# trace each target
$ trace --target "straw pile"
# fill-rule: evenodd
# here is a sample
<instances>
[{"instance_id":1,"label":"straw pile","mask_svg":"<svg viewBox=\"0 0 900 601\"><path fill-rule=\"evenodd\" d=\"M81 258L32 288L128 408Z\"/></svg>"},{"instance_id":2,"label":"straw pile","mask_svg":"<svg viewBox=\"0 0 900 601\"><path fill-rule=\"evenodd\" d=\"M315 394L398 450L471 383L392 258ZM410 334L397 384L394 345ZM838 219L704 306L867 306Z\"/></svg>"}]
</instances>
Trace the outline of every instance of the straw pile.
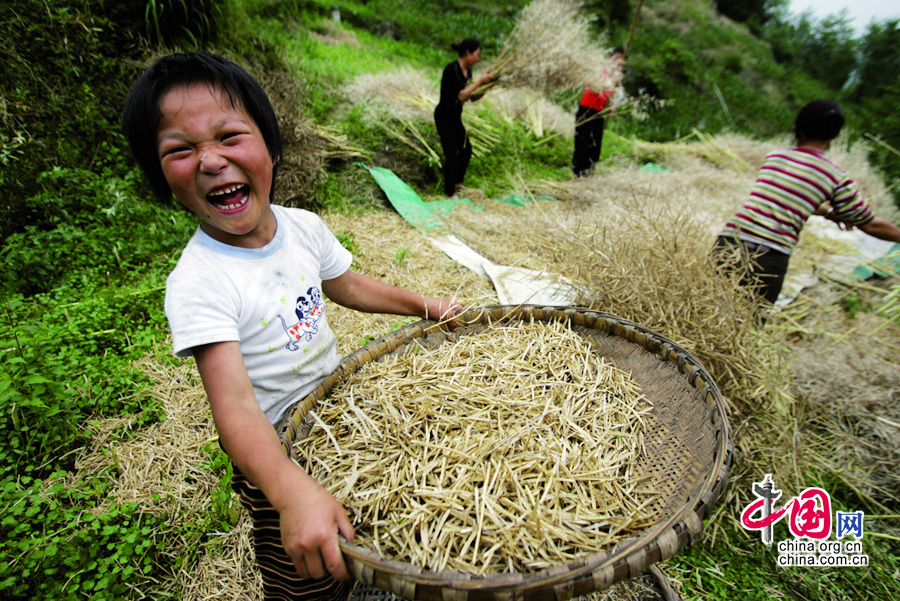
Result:
<instances>
[{"instance_id":1,"label":"straw pile","mask_svg":"<svg viewBox=\"0 0 900 601\"><path fill-rule=\"evenodd\" d=\"M573 117L572 112L551 101L541 91L526 89L510 90L499 88L486 97L483 104L489 106L495 114L506 123L510 125L518 123L535 136L540 138L549 132L562 134L574 131Z\"/></svg>"},{"instance_id":2,"label":"straw pile","mask_svg":"<svg viewBox=\"0 0 900 601\"><path fill-rule=\"evenodd\" d=\"M301 101L306 94L305 81L296 77L286 69L274 68L270 65L249 65L248 70L268 93L282 131L283 145L278 178L279 202L284 205L311 208L315 206L314 192L317 185L325 176L328 155L334 151L329 140L319 136L312 122L302 114Z\"/></svg>"},{"instance_id":3,"label":"straw pile","mask_svg":"<svg viewBox=\"0 0 900 601\"><path fill-rule=\"evenodd\" d=\"M438 102L439 92L433 80L420 71L405 67L396 71L362 74L345 87L344 94L355 105L365 105L372 122L382 128L387 134L410 148L434 165L441 166L441 158L436 149L438 142L433 126L433 114ZM463 117L475 156L485 156L500 140L500 136L488 120L471 111L465 111Z\"/></svg>"},{"instance_id":4,"label":"straw pile","mask_svg":"<svg viewBox=\"0 0 900 601\"><path fill-rule=\"evenodd\" d=\"M136 365L156 383L151 393L163 414L160 421L139 430L133 426L146 416L135 415L93 421L93 443L78 456L72 482L114 474L115 483L101 511L133 501L143 513L166 517L170 529L153 533L157 547L155 560L171 577L148 589L134 591L135 598L168 596L175 589L185 601L208 599L260 599L261 584L250 547L250 519L233 496L228 502L229 524L220 524L226 532L205 532L209 525L197 521L208 515L210 500L223 485L221 472L210 469L211 451L217 444L208 401L193 362L173 363L148 356Z\"/></svg>"},{"instance_id":5,"label":"straw pile","mask_svg":"<svg viewBox=\"0 0 900 601\"><path fill-rule=\"evenodd\" d=\"M693 353L709 368L727 397L736 397L747 403L784 404L781 394L768 394L773 383L760 381L759 335L751 317L754 300L727 278L718 277L709 253L714 237L750 190L753 181L745 181L694 156L679 156L684 167L659 173L637 171L628 165L602 175L602 186L595 177L532 187L532 193L546 192L564 202L534 202L521 209L491 202L485 212L459 208L445 218L448 227L481 254L497 264L514 265L563 275L588 292L576 304L608 311L657 331Z\"/></svg>"},{"instance_id":6,"label":"straw pile","mask_svg":"<svg viewBox=\"0 0 900 601\"><path fill-rule=\"evenodd\" d=\"M399 122L433 123L433 112L438 100L438 89L432 77L422 71L405 67L395 71L376 73L365 73L358 76L344 88L344 94L353 105L367 105L374 116L386 116ZM520 89L512 91L499 88L478 105L480 109L489 110L502 121L510 125L518 123L537 136L541 136L545 131L572 132L572 113L550 100L539 90ZM464 111L464 120L468 128L476 138L485 121L472 111Z\"/></svg>"},{"instance_id":7,"label":"straw pile","mask_svg":"<svg viewBox=\"0 0 900 601\"><path fill-rule=\"evenodd\" d=\"M656 495L643 487L633 470L643 446L644 421L650 418L648 404L631 378L592 351L591 345L563 323L498 325L428 351L413 352L368 364L341 385L311 413L311 435L297 443L298 461L356 517L358 544L373 548L386 559L406 561L432 570L477 573L528 572L563 563L609 545L654 521L645 508Z\"/></svg>"},{"instance_id":8,"label":"straw pile","mask_svg":"<svg viewBox=\"0 0 900 601\"><path fill-rule=\"evenodd\" d=\"M603 291L606 301L587 297L584 304L637 321L675 340L701 359L730 401L736 454L728 488L700 544L715 555L725 529L742 534L732 519L752 500L749 487L765 473L774 472L785 497L801 492L813 471L831 473L839 487L848 484L870 502L842 509L866 511L866 540L876 540L879 535L900 536L895 522L870 519L871 513L897 514L900 436L900 324L878 311L899 279L895 276L874 284L820 283L761 329L747 319L750 303L704 262L714 236L747 195L753 181L693 153L676 152L662 157L669 169L663 173L642 172L631 161L606 161L597 177L569 182L532 182L517 189L522 193L547 191L563 200L514 208L488 201L480 213L457 208L447 220L477 251L500 264L521 265L565 275ZM114 475L123 481L111 494L171 516L176 529L183 519L204 519L221 474L211 473L203 447L212 436L208 407L192 363L176 369L162 363L149 368L157 384L153 393L165 408L165 421L151 427L139 427L130 419L104 421L90 427L96 440L79 460L77 478ZM466 306L489 303L490 282L451 262L395 214L383 212L322 216L334 232L353 233L358 271L416 291L456 298ZM166 553L160 560L172 564L187 557L189 564L153 589L193 599L261 599L242 510L237 508L242 518L229 535L213 535L199 548L175 540L171 532L155 532ZM394 316L360 314L329 303L326 311L344 354L408 321ZM835 144L827 155L852 173L880 215L896 220L884 182L868 167L862 147ZM787 139L764 141L729 135L715 138L752 165L759 165L767 151L791 144ZM717 586L740 586L716 569L688 564L667 575L689 574L692 581L716 580ZM808 261L817 237L809 226L791 262L792 270ZM854 317L841 307L856 298L865 311ZM873 565L884 565L884 558L874 555ZM164 463L145 462L151 453ZM120 465L116 471L111 446Z\"/></svg>"},{"instance_id":9,"label":"straw pile","mask_svg":"<svg viewBox=\"0 0 900 601\"><path fill-rule=\"evenodd\" d=\"M758 164L752 164L744 159L738 154L712 136L695 129L690 134L674 142L664 143L643 141L634 139L630 141L633 153L637 156L665 162L665 157L670 154L682 152L696 155L705 159L720 167L733 169L743 176L754 176L758 169ZM696 142L688 144L688 140L696 140Z\"/></svg>"},{"instance_id":10,"label":"straw pile","mask_svg":"<svg viewBox=\"0 0 900 601\"><path fill-rule=\"evenodd\" d=\"M900 445L900 414L895 403L900 385L900 329L886 311L897 275L877 284L822 281L787 309L772 316L764 329L752 322L753 302L727 278L720 277L707 258L715 236L748 195L755 175L736 177L734 164L721 167L700 153L677 151L661 156L668 168L665 172L639 171L627 161L608 161L599 176L566 182L532 182L529 193L550 193L562 202L539 202L517 209L490 202L482 213L461 209L449 214L446 224L476 250L499 264L519 265L561 274L598 293L577 302L625 317L665 334L696 355L712 373L730 405L736 451L730 486L716 514L735 515L752 499L749 486L767 472L776 474L787 498L809 485L802 478L813 469L829 473L868 502L869 511L894 514L900 498L896 467ZM865 145L837 143L827 155L851 172L879 215L897 220L886 187L865 161ZM791 272L808 269L823 275L820 258L831 243L809 223L791 260ZM730 134L714 139L750 164L759 165L766 153L792 143L787 138L762 142ZM869 308L852 320L841 306L851 302ZM721 525L714 517L708 541L713 545ZM898 535L888 521L876 526Z\"/></svg>"},{"instance_id":11,"label":"straw pile","mask_svg":"<svg viewBox=\"0 0 900 601\"><path fill-rule=\"evenodd\" d=\"M609 49L601 46L591 39L589 19L581 12L581 3L569 0L535 0L524 8L513 30L506 38L499 54L490 66L491 73L498 79L479 88L477 94L497 84L509 87L524 87L545 91L570 89L590 85L598 89L610 89L619 85L616 76L617 70L608 57Z\"/></svg>"},{"instance_id":12,"label":"straw pile","mask_svg":"<svg viewBox=\"0 0 900 601\"><path fill-rule=\"evenodd\" d=\"M423 71L405 66L393 71L374 73L361 73L343 88L343 95L354 105L365 105L381 109L393 118L425 122L433 122L433 112L438 100L438 91L433 79Z\"/></svg>"}]
</instances>

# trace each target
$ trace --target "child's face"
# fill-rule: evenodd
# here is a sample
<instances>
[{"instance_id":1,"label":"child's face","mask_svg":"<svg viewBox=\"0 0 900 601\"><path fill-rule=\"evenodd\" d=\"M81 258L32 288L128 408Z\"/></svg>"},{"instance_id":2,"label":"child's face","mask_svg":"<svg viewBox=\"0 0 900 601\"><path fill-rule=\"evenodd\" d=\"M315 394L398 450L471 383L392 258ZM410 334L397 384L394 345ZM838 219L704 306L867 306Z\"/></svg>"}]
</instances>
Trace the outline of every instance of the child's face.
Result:
<instances>
[{"instance_id":1,"label":"child's face","mask_svg":"<svg viewBox=\"0 0 900 601\"><path fill-rule=\"evenodd\" d=\"M274 162L271 158L260 130L243 108L232 106L226 94L203 83L175 86L160 98L161 119L157 131L157 148L163 173L176 198L190 210L203 218L201 228L214 239L235 246L251 248L265 246L274 236L276 225L269 201L272 183Z\"/></svg>"}]
</instances>

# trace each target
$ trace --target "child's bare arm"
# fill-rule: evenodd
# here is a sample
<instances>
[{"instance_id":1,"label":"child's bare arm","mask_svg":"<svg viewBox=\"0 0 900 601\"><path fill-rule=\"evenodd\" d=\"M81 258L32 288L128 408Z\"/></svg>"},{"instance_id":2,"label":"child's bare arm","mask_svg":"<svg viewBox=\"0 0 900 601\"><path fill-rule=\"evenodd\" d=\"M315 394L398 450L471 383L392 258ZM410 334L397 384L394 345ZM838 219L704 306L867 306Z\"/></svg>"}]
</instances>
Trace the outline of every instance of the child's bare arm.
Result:
<instances>
[{"instance_id":1,"label":"child's bare arm","mask_svg":"<svg viewBox=\"0 0 900 601\"><path fill-rule=\"evenodd\" d=\"M396 287L363 275L348 271L339 277L321 282L323 292L332 300L343 306L363 312L418 316L424 318L439 320L451 318L463 308L458 303L450 299L441 299L424 296L420 294ZM456 321L451 319L449 323L452 329L456 327Z\"/></svg>"},{"instance_id":2,"label":"child's bare arm","mask_svg":"<svg viewBox=\"0 0 900 601\"><path fill-rule=\"evenodd\" d=\"M900 228L883 218L876 217L865 225L859 227L859 229L867 234L880 239L897 243L900 243Z\"/></svg>"},{"instance_id":3,"label":"child's bare arm","mask_svg":"<svg viewBox=\"0 0 900 601\"><path fill-rule=\"evenodd\" d=\"M306 578L323 578L328 572L337 580L347 580L348 572L338 545L338 531L352 542L354 531L345 510L330 493L319 485L284 453L276 432L258 406L237 342L223 342L195 347L193 351L212 409L213 417L223 445L236 466L255 485L260 488L274 508L279 512L282 540L285 550L292 559L300 576Z\"/></svg>"}]
</instances>

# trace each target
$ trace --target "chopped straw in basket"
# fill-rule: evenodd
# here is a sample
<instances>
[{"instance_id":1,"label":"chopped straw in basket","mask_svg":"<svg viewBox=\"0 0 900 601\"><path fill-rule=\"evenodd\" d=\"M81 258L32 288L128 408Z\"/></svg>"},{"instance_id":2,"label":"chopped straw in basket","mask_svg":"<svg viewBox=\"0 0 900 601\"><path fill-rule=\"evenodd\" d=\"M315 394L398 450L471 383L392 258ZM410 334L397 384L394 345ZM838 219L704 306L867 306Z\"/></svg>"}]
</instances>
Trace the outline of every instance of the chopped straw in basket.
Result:
<instances>
[{"instance_id":1,"label":"chopped straw in basket","mask_svg":"<svg viewBox=\"0 0 900 601\"><path fill-rule=\"evenodd\" d=\"M642 452L645 423L652 418L649 403L630 376L593 351L590 343L561 322L493 326L428 351L412 345L413 352L388 356L383 361L368 363L337 387L309 416L313 426L308 437L296 443L297 460L355 517L356 544L373 549L386 559L408 562L432 570L484 574L537 571L607 547L656 521L648 508L657 496L636 472L636 460Z\"/></svg>"}]
</instances>

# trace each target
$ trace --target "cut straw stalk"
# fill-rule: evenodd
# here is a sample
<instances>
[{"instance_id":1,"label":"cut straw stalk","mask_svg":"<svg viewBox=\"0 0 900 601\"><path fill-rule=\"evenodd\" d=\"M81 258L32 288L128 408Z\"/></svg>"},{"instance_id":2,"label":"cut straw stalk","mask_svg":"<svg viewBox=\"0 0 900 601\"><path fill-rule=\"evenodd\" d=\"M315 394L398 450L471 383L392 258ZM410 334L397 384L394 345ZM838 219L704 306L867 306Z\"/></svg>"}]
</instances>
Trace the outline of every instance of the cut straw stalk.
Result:
<instances>
[{"instance_id":1,"label":"cut straw stalk","mask_svg":"<svg viewBox=\"0 0 900 601\"><path fill-rule=\"evenodd\" d=\"M589 19L581 13L581 3L567 0L533 0L522 12L514 28L507 37L497 57L490 66L490 71L497 79L478 88L474 93L478 96L496 85L511 87L527 87L543 91L567 89L590 85L600 89L612 88L614 84L608 74L615 73L615 67L608 58L608 50L591 40Z\"/></svg>"},{"instance_id":2,"label":"cut straw stalk","mask_svg":"<svg viewBox=\"0 0 900 601\"><path fill-rule=\"evenodd\" d=\"M632 152L637 156L648 156L678 154L687 154L697 156L709 161L718 166L731 168L743 175L754 175L757 171L751 164L729 148L710 135L694 129L692 133L674 142L661 143L657 142L647 142L635 139L631 140ZM686 143L693 137L699 141L695 143Z\"/></svg>"},{"instance_id":3,"label":"cut straw stalk","mask_svg":"<svg viewBox=\"0 0 900 601\"><path fill-rule=\"evenodd\" d=\"M367 365L333 392L329 401L317 407L310 436L297 444L299 461L357 517L357 544L372 547L388 559L405 561L437 571L449 570L473 573L527 572L566 562L606 546L655 520L646 507L656 496L630 473L643 445L644 421L651 418L649 405L632 379L592 351L590 344L562 323L496 326L427 352L410 353Z\"/></svg>"}]
</instances>

